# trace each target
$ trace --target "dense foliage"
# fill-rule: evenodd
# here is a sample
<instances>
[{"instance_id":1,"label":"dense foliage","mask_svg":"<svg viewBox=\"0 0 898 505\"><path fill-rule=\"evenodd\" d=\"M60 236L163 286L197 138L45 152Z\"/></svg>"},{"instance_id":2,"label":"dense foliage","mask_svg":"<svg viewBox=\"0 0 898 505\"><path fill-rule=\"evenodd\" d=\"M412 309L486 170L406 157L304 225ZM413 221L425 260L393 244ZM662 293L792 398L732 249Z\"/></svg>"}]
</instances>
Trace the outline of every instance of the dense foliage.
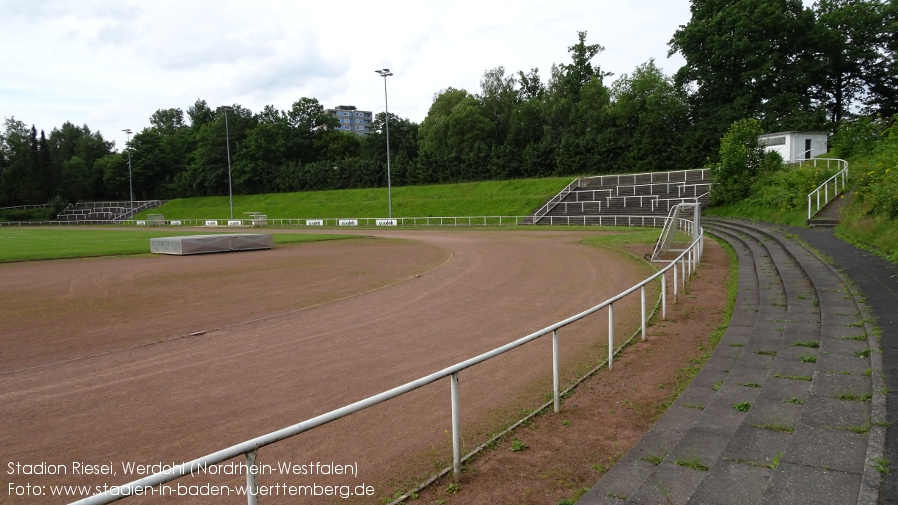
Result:
<instances>
[{"instance_id":1,"label":"dense foliage","mask_svg":"<svg viewBox=\"0 0 898 505\"><path fill-rule=\"evenodd\" d=\"M864 208L866 213L871 216L879 216L898 221L898 124L896 124L897 115L886 128L884 127L872 149L853 158L852 171L856 185L856 199Z\"/></svg>"},{"instance_id":2,"label":"dense foliage","mask_svg":"<svg viewBox=\"0 0 898 505\"><path fill-rule=\"evenodd\" d=\"M610 75L595 62L605 48L587 41L587 32L579 32L576 43L568 47L570 61L552 66L545 80L537 69L512 72L501 66L483 72L478 92L449 87L436 93L426 118L419 124L392 114L389 118L392 184L396 186L487 180L693 168L719 160L734 176L728 200L744 194L754 168L742 179L730 153L718 149L718 140L739 120L754 119L762 132L802 129L832 131L845 119L894 115L898 101L898 3L893 0L819 0L810 8L798 0L691 0L692 19L673 34L669 49L684 56L687 65L668 77L651 60L607 84ZM81 200L128 199L130 181L137 200L228 194L228 157L235 195L386 186L385 114L377 115L370 135L359 136L335 130L336 124L316 98L303 97L284 112L270 105L255 113L239 105L211 107L200 99L187 109L160 109L150 117L150 126L134 134L125 150L119 151L98 132L68 123L46 134L13 117L6 119L0 137L0 207Z\"/></svg>"}]
</instances>

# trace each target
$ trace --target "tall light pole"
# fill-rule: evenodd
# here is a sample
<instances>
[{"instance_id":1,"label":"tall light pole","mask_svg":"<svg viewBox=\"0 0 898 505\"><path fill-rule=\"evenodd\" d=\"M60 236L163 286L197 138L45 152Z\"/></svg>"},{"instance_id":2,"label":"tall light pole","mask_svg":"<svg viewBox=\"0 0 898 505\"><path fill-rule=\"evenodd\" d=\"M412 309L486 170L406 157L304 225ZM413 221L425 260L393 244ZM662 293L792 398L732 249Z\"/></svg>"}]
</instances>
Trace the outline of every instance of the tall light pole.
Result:
<instances>
[{"instance_id":1,"label":"tall light pole","mask_svg":"<svg viewBox=\"0 0 898 505\"><path fill-rule=\"evenodd\" d=\"M228 171L229 193L230 220L234 220L233 205L232 187L231 174L231 166L229 148L229 141L228 118L227 111L230 107L222 106L225 112L226 132L226 147L227 153Z\"/></svg>"},{"instance_id":2,"label":"tall light pole","mask_svg":"<svg viewBox=\"0 0 898 505\"><path fill-rule=\"evenodd\" d=\"M384 78L385 101L385 120L387 163L388 191L389 219L392 219L392 206L391 187L390 164L389 135L389 118L387 92L387 77L394 75L388 68L378 70L374 70Z\"/></svg>"},{"instance_id":3,"label":"tall light pole","mask_svg":"<svg viewBox=\"0 0 898 505\"><path fill-rule=\"evenodd\" d=\"M133 185L131 159L131 153L130 146L128 146L128 157L129 179L129 195L130 199L129 203L130 207L130 217L132 220L134 216L133 197ZM132 132L129 128L121 130L127 134L127 143L130 144L130 135Z\"/></svg>"}]
</instances>

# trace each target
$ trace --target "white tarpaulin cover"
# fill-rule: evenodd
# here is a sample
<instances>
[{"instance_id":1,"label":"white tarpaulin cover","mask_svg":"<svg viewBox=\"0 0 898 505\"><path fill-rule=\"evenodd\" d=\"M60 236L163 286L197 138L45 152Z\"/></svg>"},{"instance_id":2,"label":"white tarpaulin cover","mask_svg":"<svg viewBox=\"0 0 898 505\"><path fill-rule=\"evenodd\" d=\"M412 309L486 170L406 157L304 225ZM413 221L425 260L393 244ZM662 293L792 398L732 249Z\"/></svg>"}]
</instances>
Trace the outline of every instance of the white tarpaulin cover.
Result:
<instances>
[{"instance_id":1,"label":"white tarpaulin cover","mask_svg":"<svg viewBox=\"0 0 898 505\"><path fill-rule=\"evenodd\" d=\"M182 236L155 238L150 238L150 249L152 253L179 255L185 255L252 250L273 249L273 236L269 234L216 234L214 235L204 235Z\"/></svg>"}]
</instances>

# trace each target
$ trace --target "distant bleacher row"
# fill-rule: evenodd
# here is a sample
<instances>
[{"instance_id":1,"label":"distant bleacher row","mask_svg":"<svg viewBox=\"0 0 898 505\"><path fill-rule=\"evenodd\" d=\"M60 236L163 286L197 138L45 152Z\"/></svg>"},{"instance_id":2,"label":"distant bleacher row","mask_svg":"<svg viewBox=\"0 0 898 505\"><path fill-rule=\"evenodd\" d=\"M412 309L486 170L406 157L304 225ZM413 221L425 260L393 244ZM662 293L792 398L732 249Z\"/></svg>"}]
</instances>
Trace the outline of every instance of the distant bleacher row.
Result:
<instances>
[{"instance_id":1,"label":"distant bleacher row","mask_svg":"<svg viewBox=\"0 0 898 505\"><path fill-rule=\"evenodd\" d=\"M710 168L678 171L597 176L577 179L530 216L527 222L531 224L563 224L567 223L590 224L599 224L602 216L666 216L672 207L680 203L699 203L707 206L712 185Z\"/></svg>"},{"instance_id":2,"label":"distant bleacher row","mask_svg":"<svg viewBox=\"0 0 898 505\"><path fill-rule=\"evenodd\" d=\"M709 195L712 185L710 168L634 174L617 174L580 178L575 180L519 224L567 224L596 225L609 223L609 216L667 216L672 207L680 203L699 203L705 205L709 204ZM131 220L137 213L162 205L160 200L149 201L83 202L70 205L57 216L56 221L71 223L113 223Z\"/></svg>"},{"instance_id":3,"label":"distant bleacher row","mask_svg":"<svg viewBox=\"0 0 898 505\"><path fill-rule=\"evenodd\" d=\"M148 200L150 201L116 202L80 202L70 205L57 215L57 221L74 222L117 222L131 219L135 215L145 210L159 206L162 202L158 200Z\"/></svg>"}]
</instances>

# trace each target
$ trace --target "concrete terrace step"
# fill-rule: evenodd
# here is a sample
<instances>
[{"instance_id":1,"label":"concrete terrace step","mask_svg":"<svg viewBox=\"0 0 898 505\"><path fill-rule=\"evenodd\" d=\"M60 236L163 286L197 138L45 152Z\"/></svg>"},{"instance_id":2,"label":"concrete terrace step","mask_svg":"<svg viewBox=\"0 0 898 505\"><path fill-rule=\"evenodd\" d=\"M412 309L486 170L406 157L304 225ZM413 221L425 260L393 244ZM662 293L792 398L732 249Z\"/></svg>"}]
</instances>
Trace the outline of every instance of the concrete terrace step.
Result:
<instances>
[{"instance_id":1,"label":"concrete terrace step","mask_svg":"<svg viewBox=\"0 0 898 505\"><path fill-rule=\"evenodd\" d=\"M672 206L678 203L691 202L700 197L700 202L708 204L707 194L711 187L711 173L709 169L696 169L692 170L635 174L620 174L589 177L578 179L578 186L571 188L569 192L557 195L534 213L534 217L526 223L545 224L556 223L561 220L546 219L553 217L573 218L573 221L581 222L591 216L639 215L666 216ZM586 206L590 202L595 204Z\"/></svg>"},{"instance_id":2,"label":"concrete terrace step","mask_svg":"<svg viewBox=\"0 0 898 505\"><path fill-rule=\"evenodd\" d=\"M700 373L650 430L578 503L583 504L725 503L738 504L775 503L868 503L869 477L865 473L871 417L870 343L863 327L859 306L841 277L806 248L777 231L760 225L706 218L704 228L732 245L739 260L739 288L736 305L727 331Z\"/></svg>"}]
</instances>

